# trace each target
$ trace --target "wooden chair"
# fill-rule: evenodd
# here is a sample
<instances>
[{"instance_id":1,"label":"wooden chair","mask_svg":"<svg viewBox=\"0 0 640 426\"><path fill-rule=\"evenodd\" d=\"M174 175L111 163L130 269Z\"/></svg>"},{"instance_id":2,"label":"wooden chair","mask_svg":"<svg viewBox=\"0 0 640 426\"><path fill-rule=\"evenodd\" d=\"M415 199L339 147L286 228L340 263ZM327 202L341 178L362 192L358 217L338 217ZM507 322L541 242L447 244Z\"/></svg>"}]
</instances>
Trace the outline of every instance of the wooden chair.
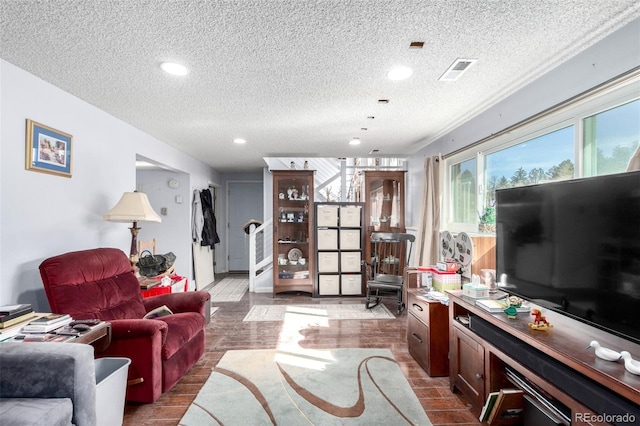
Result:
<instances>
[{"instance_id":1,"label":"wooden chair","mask_svg":"<svg viewBox=\"0 0 640 426\"><path fill-rule=\"evenodd\" d=\"M142 255L141 254L143 250L149 250L153 255L157 254L156 251L157 246L156 243L156 239L152 239L152 240L138 242L138 255Z\"/></svg>"},{"instance_id":2,"label":"wooden chair","mask_svg":"<svg viewBox=\"0 0 640 426\"><path fill-rule=\"evenodd\" d=\"M406 306L403 300L404 272L409 260L415 239L414 235L403 233L388 233L380 232L371 234L371 241L374 245L374 251L375 255L368 266L369 270L369 275L367 283L365 308L370 309L378 305L384 297L388 296L397 300L397 314L401 313Z\"/></svg>"}]
</instances>

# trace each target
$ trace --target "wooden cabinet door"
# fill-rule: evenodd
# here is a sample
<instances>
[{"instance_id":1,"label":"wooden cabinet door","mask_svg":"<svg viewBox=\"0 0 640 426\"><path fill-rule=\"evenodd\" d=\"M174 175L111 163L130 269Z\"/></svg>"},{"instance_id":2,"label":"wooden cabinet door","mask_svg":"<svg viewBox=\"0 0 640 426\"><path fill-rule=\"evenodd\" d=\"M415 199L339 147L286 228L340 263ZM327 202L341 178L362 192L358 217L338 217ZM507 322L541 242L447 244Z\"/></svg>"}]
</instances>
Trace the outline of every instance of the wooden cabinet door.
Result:
<instances>
[{"instance_id":1,"label":"wooden cabinet door","mask_svg":"<svg viewBox=\"0 0 640 426\"><path fill-rule=\"evenodd\" d=\"M465 333L457 327L455 325L452 329L452 334L450 368L450 377L452 390L457 389L467 396L472 405L478 410L483 406L485 397L484 350L483 346L469 335Z\"/></svg>"}]
</instances>

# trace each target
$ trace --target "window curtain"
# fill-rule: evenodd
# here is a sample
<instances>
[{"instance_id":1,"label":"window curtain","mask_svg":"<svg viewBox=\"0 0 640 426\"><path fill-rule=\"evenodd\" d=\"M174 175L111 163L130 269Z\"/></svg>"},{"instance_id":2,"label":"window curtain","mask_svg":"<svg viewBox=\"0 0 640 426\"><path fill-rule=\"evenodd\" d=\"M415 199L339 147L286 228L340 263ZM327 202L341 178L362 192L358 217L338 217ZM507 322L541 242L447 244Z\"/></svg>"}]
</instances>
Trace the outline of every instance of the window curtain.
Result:
<instances>
[{"instance_id":1,"label":"window curtain","mask_svg":"<svg viewBox=\"0 0 640 426\"><path fill-rule=\"evenodd\" d=\"M416 261L418 266L434 265L438 259L439 230L440 226L440 172L441 156L425 157L424 170L424 178L423 193L418 228L418 240L416 256Z\"/></svg>"}]
</instances>

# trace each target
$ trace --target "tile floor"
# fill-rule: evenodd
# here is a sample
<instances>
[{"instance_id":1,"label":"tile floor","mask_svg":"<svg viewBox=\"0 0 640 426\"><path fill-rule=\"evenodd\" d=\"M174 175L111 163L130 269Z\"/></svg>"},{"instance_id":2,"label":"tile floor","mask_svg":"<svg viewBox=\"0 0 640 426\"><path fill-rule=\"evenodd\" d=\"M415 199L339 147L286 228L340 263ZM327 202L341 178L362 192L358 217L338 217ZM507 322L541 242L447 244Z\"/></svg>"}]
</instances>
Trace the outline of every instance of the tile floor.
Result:
<instances>
[{"instance_id":1,"label":"tile floor","mask_svg":"<svg viewBox=\"0 0 640 426\"><path fill-rule=\"evenodd\" d=\"M125 409L124 425L148 425L159 426L178 425L179 421L209 375L211 370L227 350L246 349L276 348L284 342L291 343L292 339L303 348L317 349L340 348L390 348L434 425L476 425L480 424L470 410L463 396L449 391L449 377L430 378L408 353L406 339L407 311L397 318L389 320L353 320L329 321L329 328L317 326L291 330L284 327L282 322L242 322L244 317L253 304L303 304L362 303L362 298L344 298L340 299L312 298L305 294L282 294L274 298L269 294L246 293L240 302L217 303L218 309L207 329L206 351L202 358L172 390L162 396L153 404L126 404ZM391 312L395 312L392 300L387 306Z\"/></svg>"}]
</instances>

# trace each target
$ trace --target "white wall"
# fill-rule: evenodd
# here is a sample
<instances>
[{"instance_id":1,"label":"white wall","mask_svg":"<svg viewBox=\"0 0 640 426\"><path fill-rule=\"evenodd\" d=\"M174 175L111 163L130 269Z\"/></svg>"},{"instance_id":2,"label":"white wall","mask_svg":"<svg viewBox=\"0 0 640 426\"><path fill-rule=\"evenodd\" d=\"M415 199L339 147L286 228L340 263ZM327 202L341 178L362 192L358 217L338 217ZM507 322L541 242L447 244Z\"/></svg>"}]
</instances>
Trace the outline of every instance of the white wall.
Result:
<instances>
[{"instance_id":1,"label":"white wall","mask_svg":"<svg viewBox=\"0 0 640 426\"><path fill-rule=\"evenodd\" d=\"M193 280L193 267L191 259L191 193L189 183L189 175L185 173L165 170L138 170L137 175L136 188L147 195L151 205L161 218L162 223L150 222L141 222L137 225L141 228L138 235L138 241L146 241L156 238L157 254L163 254L169 252L176 254L176 274L187 277L190 284ZM167 184L171 178L180 183L178 188L172 188ZM180 197L181 203L176 202L176 197Z\"/></svg>"},{"instance_id":2,"label":"white wall","mask_svg":"<svg viewBox=\"0 0 640 426\"><path fill-rule=\"evenodd\" d=\"M130 245L130 233L124 224L105 222L101 216L119 200L122 193L136 188L135 158L139 154L189 174L191 187L205 188L211 182L219 181L219 175L208 166L77 98L43 81L5 61L0 61L0 304L21 303L32 303L36 309L46 311L48 307L38 269L39 264L48 257L70 251L99 247L117 247L128 253ZM27 118L73 135L72 179L25 170L25 124ZM170 249L182 253L190 253L190 241L188 237Z\"/></svg>"},{"instance_id":3,"label":"white wall","mask_svg":"<svg viewBox=\"0 0 640 426\"><path fill-rule=\"evenodd\" d=\"M498 132L519 122L631 70L640 66L640 18L636 20L559 66L506 99L439 138L409 158L409 197L415 201L421 198L424 157L450 153ZM413 204L414 208L408 209L407 223L412 225L417 223L419 218L419 204Z\"/></svg>"}]
</instances>

